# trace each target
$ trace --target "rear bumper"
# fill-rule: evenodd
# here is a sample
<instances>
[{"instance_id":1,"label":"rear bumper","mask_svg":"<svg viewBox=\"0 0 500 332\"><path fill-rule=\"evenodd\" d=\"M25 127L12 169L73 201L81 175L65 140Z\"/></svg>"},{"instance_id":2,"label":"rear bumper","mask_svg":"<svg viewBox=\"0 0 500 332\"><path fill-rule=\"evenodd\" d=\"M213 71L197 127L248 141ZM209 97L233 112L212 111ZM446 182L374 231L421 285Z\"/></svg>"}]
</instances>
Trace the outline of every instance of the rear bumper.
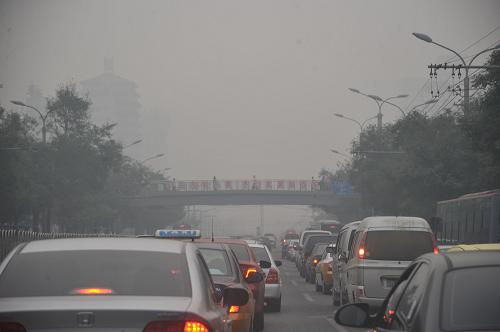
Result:
<instances>
[{"instance_id":1,"label":"rear bumper","mask_svg":"<svg viewBox=\"0 0 500 332\"><path fill-rule=\"evenodd\" d=\"M232 322L232 331L237 332L244 332L249 331L251 325L252 319L253 318L251 313L239 313L235 314L229 314L229 318Z\"/></svg>"},{"instance_id":2,"label":"rear bumper","mask_svg":"<svg viewBox=\"0 0 500 332\"><path fill-rule=\"evenodd\" d=\"M266 284L265 287L265 294L264 298L267 300L268 299L276 299L281 297L281 284Z\"/></svg>"}]
</instances>

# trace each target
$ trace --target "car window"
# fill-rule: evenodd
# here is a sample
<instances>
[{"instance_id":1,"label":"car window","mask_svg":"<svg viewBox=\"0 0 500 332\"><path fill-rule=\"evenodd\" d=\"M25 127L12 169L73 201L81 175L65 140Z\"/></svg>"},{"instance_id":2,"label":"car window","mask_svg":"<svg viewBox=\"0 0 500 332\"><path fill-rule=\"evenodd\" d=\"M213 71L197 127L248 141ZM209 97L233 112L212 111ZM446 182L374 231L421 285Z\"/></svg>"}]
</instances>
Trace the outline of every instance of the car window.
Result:
<instances>
[{"instance_id":1,"label":"car window","mask_svg":"<svg viewBox=\"0 0 500 332\"><path fill-rule=\"evenodd\" d=\"M431 233L422 231L402 231L389 230L385 231L368 231L365 242L365 259L385 260L410 261L425 253L432 252L433 250L433 242Z\"/></svg>"},{"instance_id":2,"label":"car window","mask_svg":"<svg viewBox=\"0 0 500 332\"><path fill-rule=\"evenodd\" d=\"M357 244L359 236L360 236L361 232L352 232L350 240L351 244L349 247L348 259L350 259L354 257L354 252L356 249Z\"/></svg>"},{"instance_id":3,"label":"car window","mask_svg":"<svg viewBox=\"0 0 500 332\"><path fill-rule=\"evenodd\" d=\"M190 279L185 256L181 254L157 252L135 251L102 250L82 251L62 251L27 253L16 255L10 262L2 274L0 281L0 297L64 296L77 294L82 289L102 288L109 290L116 295L167 296L191 296L191 290Z\"/></svg>"},{"instance_id":4,"label":"car window","mask_svg":"<svg viewBox=\"0 0 500 332\"><path fill-rule=\"evenodd\" d=\"M443 313L441 317L441 324L446 331L481 330L500 330L500 287L498 287L500 272L500 266L485 266L483 267L477 267L452 270L445 275L441 307Z\"/></svg>"},{"instance_id":5,"label":"car window","mask_svg":"<svg viewBox=\"0 0 500 332\"><path fill-rule=\"evenodd\" d=\"M312 255L316 256L317 255L322 255L325 251L326 247L330 244L326 243L324 244L320 244L315 246L312 252Z\"/></svg>"},{"instance_id":6,"label":"car window","mask_svg":"<svg viewBox=\"0 0 500 332\"><path fill-rule=\"evenodd\" d=\"M213 281L209 272L209 269L206 263L206 262L201 254L197 254L197 258L201 271L201 276L202 282L204 286L203 288L207 293L208 305L213 307L216 302L217 304L217 300L215 288Z\"/></svg>"},{"instance_id":7,"label":"car window","mask_svg":"<svg viewBox=\"0 0 500 332\"><path fill-rule=\"evenodd\" d=\"M257 261L257 262L264 261L271 262L270 258L266 249L261 247L250 247L256 257Z\"/></svg>"},{"instance_id":8,"label":"car window","mask_svg":"<svg viewBox=\"0 0 500 332\"><path fill-rule=\"evenodd\" d=\"M202 248L200 251L208 267L209 271L212 276L227 276L232 275L232 270L225 250L211 249Z\"/></svg>"},{"instance_id":9,"label":"car window","mask_svg":"<svg viewBox=\"0 0 500 332\"><path fill-rule=\"evenodd\" d=\"M357 232L354 231L356 230L351 230L349 237L349 240L347 246L347 251L351 251L354 243L354 238ZM347 255L347 252L346 253Z\"/></svg>"},{"instance_id":10,"label":"car window","mask_svg":"<svg viewBox=\"0 0 500 332\"><path fill-rule=\"evenodd\" d=\"M229 244L229 247L232 249L239 261L250 261L251 259L249 254L245 245L237 244Z\"/></svg>"},{"instance_id":11,"label":"car window","mask_svg":"<svg viewBox=\"0 0 500 332\"><path fill-rule=\"evenodd\" d=\"M429 266L424 263L419 265L409 281L400 300L396 310L396 314L399 318L407 324L405 325L411 325L417 309L427 289L427 283L429 276Z\"/></svg>"}]
</instances>

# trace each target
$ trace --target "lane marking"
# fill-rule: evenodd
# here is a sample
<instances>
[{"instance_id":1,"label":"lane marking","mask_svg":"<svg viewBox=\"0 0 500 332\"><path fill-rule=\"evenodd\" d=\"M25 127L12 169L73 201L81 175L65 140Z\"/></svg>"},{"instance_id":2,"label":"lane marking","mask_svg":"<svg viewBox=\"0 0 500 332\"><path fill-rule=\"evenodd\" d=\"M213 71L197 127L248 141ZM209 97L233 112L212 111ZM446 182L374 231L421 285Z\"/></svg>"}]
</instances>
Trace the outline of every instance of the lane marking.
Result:
<instances>
[{"instance_id":1,"label":"lane marking","mask_svg":"<svg viewBox=\"0 0 500 332\"><path fill-rule=\"evenodd\" d=\"M294 280L289 281L291 282L294 287L297 287L298 285L298 283Z\"/></svg>"},{"instance_id":2,"label":"lane marking","mask_svg":"<svg viewBox=\"0 0 500 332\"><path fill-rule=\"evenodd\" d=\"M307 293L303 293L304 298L308 301L311 302L315 302L315 300Z\"/></svg>"}]
</instances>

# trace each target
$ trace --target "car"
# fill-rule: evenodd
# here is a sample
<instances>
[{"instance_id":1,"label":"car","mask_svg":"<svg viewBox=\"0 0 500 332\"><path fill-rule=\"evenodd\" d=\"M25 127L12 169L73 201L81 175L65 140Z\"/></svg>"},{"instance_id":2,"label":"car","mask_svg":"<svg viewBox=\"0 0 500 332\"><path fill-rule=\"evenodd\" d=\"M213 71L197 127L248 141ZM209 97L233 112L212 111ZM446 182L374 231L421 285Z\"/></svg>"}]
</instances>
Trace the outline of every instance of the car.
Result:
<instances>
[{"instance_id":1,"label":"car","mask_svg":"<svg viewBox=\"0 0 500 332\"><path fill-rule=\"evenodd\" d=\"M271 245L270 249L272 249L276 248L277 243L277 239L275 235L271 233L267 233L263 235L269 240L270 247Z\"/></svg>"},{"instance_id":2,"label":"car","mask_svg":"<svg viewBox=\"0 0 500 332\"><path fill-rule=\"evenodd\" d=\"M305 276L306 281L310 283L314 283L315 281L316 269L315 271L316 266L319 262L326 248L330 243L326 242L320 242L315 244L309 256L305 261L305 272L306 278Z\"/></svg>"},{"instance_id":3,"label":"car","mask_svg":"<svg viewBox=\"0 0 500 332\"><path fill-rule=\"evenodd\" d=\"M352 251L350 250L346 269L348 278L346 287L349 302L364 302L370 304L373 309L381 304L402 273L412 260L423 254L430 252L438 253L433 233L427 221L421 218L398 216L379 216L364 218L359 224L355 232Z\"/></svg>"},{"instance_id":4,"label":"car","mask_svg":"<svg viewBox=\"0 0 500 332\"><path fill-rule=\"evenodd\" d=\"M279 267L283 263L279 260L274 260L269 250L265 245L259 244L249 244L249 246L253 251L256 257L258 262L268 262L271 266L267 268L263 266L263 269L266 275L265 280L265 296L264 298L267 305L267 309L272 312L277 312L281 311L281 281Z\"/></svg>"},{"instance_id":5,"label":"car","mask_svg":"<svg viewBox=\"0 0 500 332\"><path fill-rule=\"evenodd\" d=\"M357 331L371 329L371 331L387 331L391 330L415 332L426 331L500 331L500 285L497 280L500 273L500 251L488 250L484 251L448 252L436 255L431 253L419 257L408 266L385 299L375 318L370 316L371 309L368 303L356 303L343 306L338 309L335 315L335 324L341 325L343 331Z\"/></svg>"},{"instance_id":6,"label":"car","mask_svg":"<svg viewBox=\"0 0 500 332\"><path fill-rule=\"evenodd\" d=\"M332 263L332 295L333 305L337 306L348 303L347 288L347 259L349 256L349 251L351 250L355 232L360 222L361 221L354 221L343 226L340 231L337 240L335 248L327 248L327 250L331 252L333 256Z\"/></svg>"},{"instance_id":7,"label":"car","mask_svg":"<svg viewBox=\"0 0 500 332\"><path fill-rule=\"evenodd\" d=\"M301 233L299 240L299 244L297 248L299 252L296 259L296 265L298 269L301 276L301 277L305 277L304 264L304 260L303 249L305 242L308 238L309 237L313 235L331 235L331 232L327 231L317 230L306 230Z\"/></svg>"},{"instance_id":8,"label":"car","mask_svg":"<svg viewBox=\"0 0 500 332\"><path fill-rule=\"evenodd\" d=\"M147 332L163 330L182 331L231 331L231 322L228 318L228 308L219 304L221 300L227 306L244 306L249 300L247 290L236 285L225 289L220 293L216 292L205 261L194 244L181 241L150 238L74 238L35 241L18 245L0 264L0 331L58 331L84 329L88 331L119 330L139 330Z\"/></svg>"},{"instance_id":9,"label":"car","mask_svg":"<svg viewBox=\"0 0 500 332\"><path fill-rule=\"evenodd\" d=\"M195 242L212 242L228 244L231 249L237 257L242 275L247 278L255 272L261 274L263 277L261 281L254 283L250 283L249 286L252 291L253 296L255 300L255 309L253 327L255 331L260 331L264 329L265 284L265 275L263 268L271 267L269 262L258 262L253 252L250 248L248 243L243 240L231 239L215 238L214 240L210 239L200 239Z\"/></svg>"},{"instance_id":10,"label":"car","mask_svg":"<svg viewBox=\"0 0 500 332\"><path fill-rule=\"evenodd\" d=\"M217 243L196 243L196 244L208 267L215 285L216 291L221 292L226 288L236 285L247 290L249 297L249 301L243 306L233 306L229 307L229 318L232 322L232 330L235 332L252 332L255 306L255 301L251 290L248 283L260 282L262 278L261 274L255 273L246 280L242 277L238 261L234 253L227 244Z\"/></svg>"},{"instance_id":11,"label":"car","mask_svg":"<svg viewBox=\"0 0 500 332\"><path fill-rule=\"evenodd\" d=\"M287 249L286 258L289 260L294 261L297 253L298 239L296 240L290 240L288 244Z\"/></svg>"},{"instance_id":12,"label":"car","mask_svg":"<svg viewBox=\"0 0 500 332\"><path fill-rule=\"evenodd\" d=\"M323 252L321 257L315 268L315 287L316 291L321 292L326 295L330 293L332 286L332 269L333 251L336 245L335 243L328 245Z\"/></svg>"},{"instance_id":13,"label":"car","mask_svg":"<svg viewBox=\"0 0 500 332\"><path fill-rule=\"evenodd\" d=\"M296 240L300 239L300 235L295 232L295 230L287 230L282 239L281 243L282 247L284 245L288 245L289 241L292 240Z\"/></svg>"},{"instance_id":14,"label":"car","mask_svg":"<svg viewBox=\"0 0 500 332\"><path fill-rule=\"evenodd\" d=\"M302 271L301 277L307 278L305 280L311 282L311 276L313 273L308 269L307 260L311 254L315 244L320 243L325 243L327 244L336 242L336 236L329 234L324 234L310 235L307 239L304 245L300 254L299 271Z\"/></svg>"}]
</instances>

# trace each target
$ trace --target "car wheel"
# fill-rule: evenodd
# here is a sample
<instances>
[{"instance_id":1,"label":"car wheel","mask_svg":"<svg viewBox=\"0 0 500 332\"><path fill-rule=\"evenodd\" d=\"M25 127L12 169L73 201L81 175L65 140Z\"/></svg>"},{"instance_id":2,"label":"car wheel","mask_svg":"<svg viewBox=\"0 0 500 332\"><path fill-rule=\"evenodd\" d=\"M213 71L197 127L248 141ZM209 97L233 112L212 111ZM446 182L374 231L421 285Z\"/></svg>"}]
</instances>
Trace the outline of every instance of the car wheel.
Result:
<instances>
[{"instance_id":1,"label":"car wheel","mask_svg":"<svg viewBox=\"0 0 500 332\"><path fill-rule=\"evenodd\" d=\"M280 312L281 310L281 295L280 298L276 299L270 299L268 302L268 310L271 312Z\"/></svg>"},{"instance_id":2,"label":"car wheel","mask_svg":"<svg viewBox=\"0 0 500 332\"><path fill-rule=\"evenodd\" d=\"M316 274L315 281L315 288L316 292L318 292L322 291L322 287L321 286L318 282L318 278Z\"/></svg>"},{"instance_id":3,"label":"car wheel","mask_svg":"<svg viewBox=\"0 0 500 332\"><path fill-rule=\"evenodd\" d=\"M259 313L255 313L253 324L253 330L256 331L262 331L264 328L264 312L257 312Z\"/></svg>"},{"instance_id":4,"label":"car wheel","mask_svg":"<svg viewBox=\"0 0 500 332\"><path fill-rule=\"evenodd\" d=\"M336 306L340 306L340 293L336 291L334 287L332 289L333 305Z\"/></svg>"}]
</instances>

